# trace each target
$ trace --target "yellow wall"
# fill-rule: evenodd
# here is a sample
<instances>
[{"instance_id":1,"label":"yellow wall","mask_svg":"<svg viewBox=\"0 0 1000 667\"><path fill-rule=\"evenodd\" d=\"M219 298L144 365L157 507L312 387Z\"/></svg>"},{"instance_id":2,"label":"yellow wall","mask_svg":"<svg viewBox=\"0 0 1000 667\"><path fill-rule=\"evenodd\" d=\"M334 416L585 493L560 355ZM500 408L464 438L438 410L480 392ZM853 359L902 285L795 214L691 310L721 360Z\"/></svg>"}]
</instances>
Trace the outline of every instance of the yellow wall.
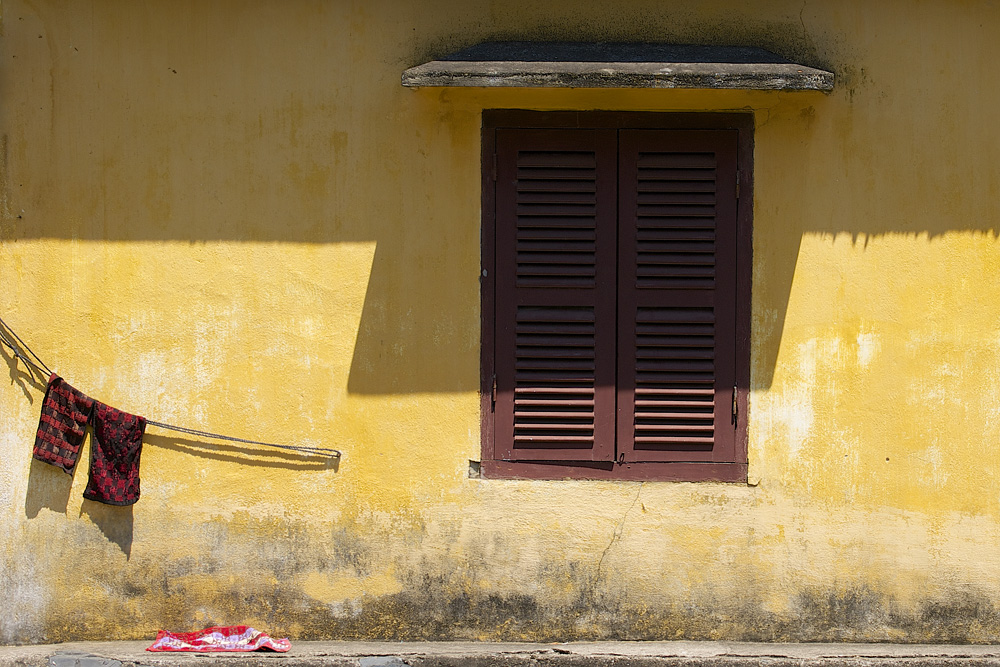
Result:
<instances>
[{"instance_id":1,"label":"yellow wall","mask_svg":"<svg viewBox=\"0 0 1000 667\"><path fill-rule=\"evenodd\" d=\"M158 420L265 440L344 449L341 465L252 447L224 445L149 429L142 460L142 499L131 509L84 502L85 465L72 478L29 458L42 392L3 351L9 376L0 397L0 643L153 636L153 631L242 622L295 638L471 638L494 639L689 638L813 640L999 641L1000 632L1000 268L1000 88L992 84L1000 54L1000 5L988 1L652 1L222 1L6 0L0 40L0 213L0 315L66 379L99 399ZM479 458L479 123L483 108L686 110L754 109L756 116L750 484L470 480L467 461ZM662 41L758 45L837 73L833 94L660 91L407 90L398 85L401 70L465 45L497 38Z\"/></svg>"}]
</instances>

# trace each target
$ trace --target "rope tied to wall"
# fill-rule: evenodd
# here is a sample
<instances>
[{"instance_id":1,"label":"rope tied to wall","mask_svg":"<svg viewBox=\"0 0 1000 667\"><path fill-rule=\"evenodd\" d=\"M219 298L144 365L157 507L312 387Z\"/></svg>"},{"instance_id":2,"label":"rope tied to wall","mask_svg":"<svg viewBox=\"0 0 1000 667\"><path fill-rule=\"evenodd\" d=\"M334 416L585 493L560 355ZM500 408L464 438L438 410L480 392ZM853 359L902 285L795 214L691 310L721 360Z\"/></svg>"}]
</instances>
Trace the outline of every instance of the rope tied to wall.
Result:
<instances>
[{"instance_id":1,"label":"rope tied to wall","mask_svg":"<svg viewBox=\"0 0 1000 667\"><path fill-rule=\"evenodd\" d=\"M291 451L309 455L322 456L338 459L343 455L340 450L328 448L299 445L285 445L247 439L204 431L147 419L147 425L185 434L209 439L255 445ZM33 373L46 382L53 372L9 326L0 317L0 343L10 349L16 361L20 361Z\"/></svg>"}]
</instances>

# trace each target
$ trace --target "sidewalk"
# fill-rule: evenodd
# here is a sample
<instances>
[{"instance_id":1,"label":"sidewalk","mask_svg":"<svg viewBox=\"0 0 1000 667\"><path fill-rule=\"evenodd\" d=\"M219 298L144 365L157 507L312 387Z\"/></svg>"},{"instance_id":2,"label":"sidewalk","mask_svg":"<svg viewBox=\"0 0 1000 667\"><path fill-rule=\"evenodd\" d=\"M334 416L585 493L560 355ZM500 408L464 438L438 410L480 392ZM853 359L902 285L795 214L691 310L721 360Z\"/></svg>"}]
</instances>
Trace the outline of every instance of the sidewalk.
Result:
<instances>
[{"instance_id":1,"label":"sidewalk","mask_svg":"<svg viewBox=\"0 0 1000 667\"><path fill-rule=\"evenodd\" d=\"M75 642L66 644L0 647L0 667L212 667L218 663L230 667L436 667L836 667L932 667L937 666L1000 667L1000 645L824 644L782 644L711 642L587 642L556 644L453 642L403 643L327 642L294 642L289 653L198 654L194 653L148 653L143 650L150 642Z\"/></svg>"}]
</instances>

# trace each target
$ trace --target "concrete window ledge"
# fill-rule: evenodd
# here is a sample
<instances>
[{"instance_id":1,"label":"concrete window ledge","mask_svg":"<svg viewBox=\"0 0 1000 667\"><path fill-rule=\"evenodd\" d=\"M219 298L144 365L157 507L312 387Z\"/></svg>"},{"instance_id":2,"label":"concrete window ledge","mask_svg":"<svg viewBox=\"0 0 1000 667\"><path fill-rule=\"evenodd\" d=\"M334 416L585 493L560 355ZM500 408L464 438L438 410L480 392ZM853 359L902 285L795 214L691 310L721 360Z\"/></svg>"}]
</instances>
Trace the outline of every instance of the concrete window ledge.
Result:
<instances>
[{"instance_id":1,"label":"concrete window ledge","mask_svg":"<svg viewBox=\"0 0 1000 667\"><path fill-rule=\"evenodd\" d=\"M409 87L625 88L658 88L832 91L834 84L834 73L790 62L773 53L757 47L614 43L536 42L486 42L405 70L402 75L402 85Z\"/></svg>"}]
</instances>

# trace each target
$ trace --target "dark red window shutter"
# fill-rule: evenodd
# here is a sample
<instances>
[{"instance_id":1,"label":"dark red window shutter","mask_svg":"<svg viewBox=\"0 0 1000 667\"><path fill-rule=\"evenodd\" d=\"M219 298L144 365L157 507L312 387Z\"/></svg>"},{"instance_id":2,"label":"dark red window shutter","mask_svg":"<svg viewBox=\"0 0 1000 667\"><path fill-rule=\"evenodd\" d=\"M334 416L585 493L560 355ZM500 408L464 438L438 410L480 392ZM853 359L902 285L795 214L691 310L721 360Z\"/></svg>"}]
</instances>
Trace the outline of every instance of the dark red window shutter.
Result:
<instances>
[{"instance_id":1,"label":"dark red window shutter","mask_svg":"<svg viewBox=\"0 0 1000 667\"><path fill-rule=\"evenodd\" d=\"M495 431L497 457L510 461L611 461L614 455L616 309L615 305L617 161L616 131L610 130L496 130L496 188L495 365L496 382Z\"/></svg>"},{"instance_id":2,"label":"dark red window shutter","mask_svg":"<svg viewBox=\"0 0 1000 667\"><path fill-rule=\"evenodd\" d=\"M736 257L737 209L736 203L737 139L736 131L621 130L619 143L618 450L626 462L669 461L725 462L735 459L736 433L732 417L733 388L735 381Z\"/></svg>"}]
</instances>

